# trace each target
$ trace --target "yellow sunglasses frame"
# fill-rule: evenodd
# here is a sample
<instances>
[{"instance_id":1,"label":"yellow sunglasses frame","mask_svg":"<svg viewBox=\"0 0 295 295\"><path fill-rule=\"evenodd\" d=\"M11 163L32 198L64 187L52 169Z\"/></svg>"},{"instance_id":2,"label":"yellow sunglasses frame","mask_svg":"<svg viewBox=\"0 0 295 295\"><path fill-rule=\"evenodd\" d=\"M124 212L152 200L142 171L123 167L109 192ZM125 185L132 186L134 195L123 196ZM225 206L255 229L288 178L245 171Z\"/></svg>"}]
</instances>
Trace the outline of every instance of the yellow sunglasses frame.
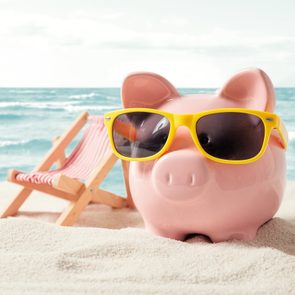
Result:
<instances>
[{"instance_id":1,"label":"yellow sunglasses frame","mask_svg":"<svg viewBox=\"0 0 295 295\"><path fill-rule=\"evenodd\" d=\"M175 114L156 109L142 108L125 108L127 109L118 110L106 113L104 116L104 122L107 128L112 149L115 155L122 160L131 161L150 161L158 158L166 152L170 146L174 138L177 128L181 126L186 126L190 131L193 140L197 148L201 153L205 157L219 163L232 164L246 164L251 163L259 159L265 151L271 134L272 129L277 130L284 149L287 149L288 141L288 134L284 124L280 117L274 113L238 108L228 108L214 109L192 114ZM203 117L208 115L221 113L225 113L227 112L241 113L254 115L260 118L264 125L265 130L263 144L261 150L256 156L249 159L241 160L226 160L214 157L207 153L202 147L198 139L195 126L198 120ZM127 114L133 112L145 112L162 115L169 120L170 126L170 131L166 142L162 149L157 153L151 156L142 158L134 158L123 156L116 150L112 135L114 120L120 115Z\"/></svg>"}]
</instances>

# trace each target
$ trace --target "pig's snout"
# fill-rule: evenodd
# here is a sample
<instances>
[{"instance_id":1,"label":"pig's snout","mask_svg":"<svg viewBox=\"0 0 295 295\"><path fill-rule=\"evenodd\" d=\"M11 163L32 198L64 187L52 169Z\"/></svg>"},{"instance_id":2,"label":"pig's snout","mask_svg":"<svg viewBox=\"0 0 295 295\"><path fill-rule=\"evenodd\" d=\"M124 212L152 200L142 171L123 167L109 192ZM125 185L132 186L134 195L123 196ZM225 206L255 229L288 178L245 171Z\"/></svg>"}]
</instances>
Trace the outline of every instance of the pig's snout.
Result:
<instances>
[{"instance_id":1,"label":"pig's snout","mask_svg":"<svg viewBox=\"0 0 295 295\"><path fill-rule=\"evenodd\" d=\"M184 149L171 152L160 158L155 164L152 171L152 183L156 191L162 196L171 200L180 201L191 199L197 197L204 188L206 183L208 180L208 170L204 158L196 153L194 150Z\"/></svg>"}]
</instances>

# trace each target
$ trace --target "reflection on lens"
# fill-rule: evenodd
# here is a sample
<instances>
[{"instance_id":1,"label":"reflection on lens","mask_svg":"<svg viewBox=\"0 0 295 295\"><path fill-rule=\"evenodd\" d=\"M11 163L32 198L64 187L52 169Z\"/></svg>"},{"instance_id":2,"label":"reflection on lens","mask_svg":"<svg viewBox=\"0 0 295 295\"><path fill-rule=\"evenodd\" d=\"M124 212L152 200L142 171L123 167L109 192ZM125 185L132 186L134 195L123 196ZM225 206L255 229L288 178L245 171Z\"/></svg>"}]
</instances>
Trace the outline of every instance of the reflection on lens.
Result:
<instances>
[{"instance_id":1,"label":"reflection on lens","mask_svg":"<svg viewBox=\"0 0 295 295\"><path fill-rule=\"evenodd\" d=\"M133 112L120 115L114 120L113 127L113 138L115 147L118 152L119 153L124 156L134 158L143 158L151 156L159 152L166 143L170 130L170 124L168 119L162 115L145 112Z\"/></svg>"},{"instance_id":2,"label":"reflection on lens","mask_svg":"<svg viewBox=\"0 0 295 295\"><path fill-rule=\"evenodd\" d=\"M263 145L265 130L264 125L261 119L255 115L243 113L231 112L226 112L224 113L210 114L199 119L196 124L196 128L197 136L202 147L209 155L226 160L246 160L255 157L260 151Z\"/></svg>"}]
</instances>

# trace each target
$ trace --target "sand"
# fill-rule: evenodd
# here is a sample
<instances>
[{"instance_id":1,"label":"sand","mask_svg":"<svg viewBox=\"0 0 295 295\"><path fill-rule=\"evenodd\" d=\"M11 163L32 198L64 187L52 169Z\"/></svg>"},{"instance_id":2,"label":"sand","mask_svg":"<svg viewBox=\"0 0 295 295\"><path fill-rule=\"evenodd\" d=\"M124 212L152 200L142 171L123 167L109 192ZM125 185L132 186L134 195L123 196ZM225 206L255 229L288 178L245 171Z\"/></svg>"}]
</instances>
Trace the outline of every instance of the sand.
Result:
<instances>
[{"instance_id":1,"label":"sand","mask_svg":"<svg viewBox=\"0 0 295 295\"><path fill-rule=\"evenodd\" d=\"M260 228L256 240L248 242L234 241L214 244L199 236L194 237L186 242L181 242L154 236L145 232L142 220L137 211L126 209L114 210L102 205L90 205L83 213L74 227L60 227L53 223L62 209L67 205L66 201L36 193L24 204L18 216L0 220L0 294L157 294L295 294L295 182L289 182L282 205L275 218ZM18 187L8 183L0 183L0 210Z\"/></svg>"}]
</instances>

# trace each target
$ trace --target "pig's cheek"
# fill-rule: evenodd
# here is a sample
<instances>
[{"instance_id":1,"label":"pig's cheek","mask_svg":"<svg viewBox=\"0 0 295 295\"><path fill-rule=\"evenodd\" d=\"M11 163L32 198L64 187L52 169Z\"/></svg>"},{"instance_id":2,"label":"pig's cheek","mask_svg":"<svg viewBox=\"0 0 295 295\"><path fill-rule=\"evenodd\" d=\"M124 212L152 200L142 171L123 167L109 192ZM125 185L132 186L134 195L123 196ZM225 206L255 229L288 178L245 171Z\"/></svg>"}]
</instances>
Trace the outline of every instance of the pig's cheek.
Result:
<instances>
[{"instance_id":1,"label":"pig's cheek","mask_svg":"<svg viewBox=\"0 0 295 295\"><path fill-rule=\"evenodd\" d=\"M286 154L285 152L280 145L278 145L276 141L275 143L273 138L272 140L271 138L270 143L274 143L269 147L270 151L272 160L273 158L274 164L274 168L272 171L273 177L285 179L286 175Z\"/></svg>"},{"instance_id":2,"label":"pig's cheek","mask_svg":"<svg viewBox=\"0 0 295 295\"><path fill-rule=\"evenodd\" d=\"M280 198L280 200L282 199L286 184L286 154L284 150L283 150L281 146L274 145L270 147L271 157L273 159L274 163L274 168L272 171L272 176L270 185L272 186L273 190L277 192L277 194Z\"/></svg>"},{"instance_id":3,"label":"pig's cheek","mask_svg":"<svg viewBox=\"0 0 295 295\"><path fill-rule=\"evenodd\" d=\"M141 182L145 182L150 179L151 172L155 161L148 161L144 162L132 162L130 165L130 179L132 182L136 182L140 181Z\"/></svg>"},{"instance_id":4,"label":"pig's cheek","mask_svg":"<svg viewBox=\"0 0 295 295\"><path fill-rule=\"evenodd\" d=\"M215 174L216 185L222 190L227 191L239 190L253 187L257 187L257 185L262 185L266 181L267 181L274 175L276 163L275 157L273 157L271 149L268 146L263 156L258 160L252 163L248 164L235 165L231 164L223 164L211 162L210 164L212 172L213 170Z\"/></svg>"}]
</instances>

